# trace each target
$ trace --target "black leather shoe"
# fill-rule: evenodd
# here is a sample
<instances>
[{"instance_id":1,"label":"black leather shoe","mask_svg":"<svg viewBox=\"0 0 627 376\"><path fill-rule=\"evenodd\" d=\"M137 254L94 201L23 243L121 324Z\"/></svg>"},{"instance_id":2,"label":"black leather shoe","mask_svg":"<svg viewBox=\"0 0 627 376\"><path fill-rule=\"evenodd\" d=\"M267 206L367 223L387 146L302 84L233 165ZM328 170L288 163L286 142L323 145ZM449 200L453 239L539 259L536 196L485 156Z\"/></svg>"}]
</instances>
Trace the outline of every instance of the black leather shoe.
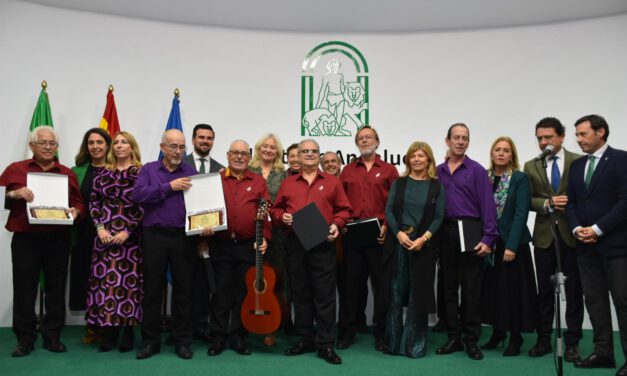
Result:
<instances>
[{"instance_id":1,"label":"black leather shoe","mask_svg":"<svg viewBox=\"0 0 627 376\"><path fill-rule=\"evenodd\" d=\"M52 339L54 340L49 340L44 342L42 347L47 350L54 353L62 353L67 351L66 347L61 341L57 339Z\"/></svg>"},{"instance_id":2,"label":"black leather shoe","mask_svg":"<svg viewBox=\"0 0 627 376\"><path fill-rule=\"evenodd\" d=\"M158 345L153 345L147 344L149 345L143 345L140 349L136 354L136 359L140 360L149 358L156 354L160 354L160 346Z\"/></svg>"},{"instance_id":3,"label":"black leather shoe","mask_svg":"<svg viewBox=\"0 0 627 376\"><path fill-rule=\"evenodd\" d=\"M197 329L196 331L195 329L193 335L194 339L203 341L207 343L211 343L211 338L209 332L206 330L201 329Z\"/></svg>"},{"instance_id":4,"label":"black leather shoe","mask_svg":"<svg viewBox=\"0 0 627 376\"><path fill-rule=\"evenodd\" d=\"M616 368L614 357L610 357L597 355L596 353L592 353L591 355L584 359L575 362L575 367L580 368Z\"/></svg>"},{"instance_id":5,"label":"black leather shoe","mask_svg":"<svg viewBox=\"0 0 627 376\"><path fill-rule=\"evenodd\" d=\"M342 359L337 355L333 349L334 348L328 347L330 348L319 349L317 355L318 357L323 359L327 362L334 365L338 365L342 363Z\"/></svg>"},{"instance_id":6,"label":"black leather shoe","mask_svg":"<svg viewBox=\"0 0 627 376\"><path fill-rule=\"evenodd\" d=\"M251 350L248 344L245 340L240 340L239 342L235 343L232 345L232 349L238 354L248 356L246 355L251 355Z\"/></svg>"},{"instance_id":7,"label":"black leather shoe","mask_svg":"<svg viewBox=\"0 0 627 376\"><path fill-rule=\"evenodd\" d=\"M627 363L625 363L622 367L617 370L616 375L617 376L627 376Z\"/></svg>"},{"instance_id":8,"label":"black leather shoe","mask_svg":"<svg viewBox=\"0 0 627 376\"><path fill-rule=\"evenodd\" d=\"M32 343L18 343L18 344L14 350L11 354L12 357L21 357L29 355L34 349L34 347Z\"/></svg>"},{"instance_id":9,"label":"black leather shoe","mask_svg":"<svg viewBox=\"0 0 627 376\"><path fill-rule=\"evenodd\" d=\"M552 352L552 347L550 343L548 342L543 341L539 341L528 351L528 355L531 357L539 357L548 354Z\"/></svg>"},{"instance_id":10,"label":"black leather shoe","mask_svg":"<svg viewBox=\"0 0 627 376\"><path fill-rule=\"evenodd\" d=\"M284 355L288 356L292 356L301 355L307 353L314 352L316 349L313 343L309 342L302 341L298 341L293 347L289 348L284 351Z\"/></svg>"},{"instance_id":11,"label":"black leather shoe","mask_svg":"<svg viewBox=\"0 0 627 376\"><path fill-rule=\"evenodd\" d=\"M348 349L354 342L354 335L345 333L345 334L340 335L338 339L336 344L336 348L340 350Z\"/></svg>"},{"instance_id":12,"label":"black leather shoe","mask_svg":"<svg viewBox=\"0 0 627 376\"><path fill-rule=\"evenodd\" d=\"M384 350L384 339L381 337L376 337L375 340L375 349L376 351L383 352Z\"/></svg>"},{"instance_id":13,"label":"black leather shoe","mask_svg":"<svg viewBox=\"0 0 627 376\"><path fill-rule=\"evenodd\" d=\"M581 360L581 357L578 345L574 345L570 346L567 346L564 356L564 360L568 361L569 362L575 362Z\"/></svg>"},{"instance_id":14,"label":"black leather shoe","mask_svg":"<svg viewBox=\"0 0 627 376\"><path fill-rule=\"evenodd\" d=\"M436 354L441 355L450 354L456 352L463 351L464 347L460 339L450 339L448 342L441 347L436 349Z\"/></svg>"},{"instance_id":15,"label":"black leather shoe","mask_svg":"<svg viewBox=\"0 0 627 376\"><path fill-rule=\"evenodd\" d=\"M175 352L179 358L184 359L192 359L193 355L192 351L188 345L176 345L175 348Z\"/></svg>"},{"instance_id":16,"label":"black leather shoe","mask_svg":"<svg viewBox=\"0 0 627 376\"><path fill-rule=\"evenodd\" d=\"M481 346L481 349L490 350L496 349L499 345L503 345L506 338L507 338L507 333L495 330L494 330L490 338L485 344Z\"/></svg>"},{"instance_id":17,"label":"black leather shoe","mask_svg":"<svg viewBox=\"0 0 627 376\"><path fill-rule=\"evenodd\" d=\"M211 356L215 356L219 355L224 351L225 347L224 342L220 340L214 340L209 347L207 353L207 355Z\"/></svg>"},{"instance_id":18,"label":"black leather shoe","mask_svg":"<svg viewBox=\"0 0 627 376\"><path fill-rule=\"evenodd\" d=\"M483 355L481 351L478 346L474 343L469 343L467 344L466 345L466 351L470 359L475 360L481 360L483 359Z\"/></svg>"},{"instance_id":19,"label":"black leather shoe","mask_svg":"<svg viewBox=\"0 0 627 376\"><path fill-rule=\"evenodd\" d=\"M523 343L523 339L520 333L513 333L510 337L510 341L507 347L503 353L502 355L507 357L510 356L518 356L520 353L520 349Z\"/></svg>"}]
</instances>

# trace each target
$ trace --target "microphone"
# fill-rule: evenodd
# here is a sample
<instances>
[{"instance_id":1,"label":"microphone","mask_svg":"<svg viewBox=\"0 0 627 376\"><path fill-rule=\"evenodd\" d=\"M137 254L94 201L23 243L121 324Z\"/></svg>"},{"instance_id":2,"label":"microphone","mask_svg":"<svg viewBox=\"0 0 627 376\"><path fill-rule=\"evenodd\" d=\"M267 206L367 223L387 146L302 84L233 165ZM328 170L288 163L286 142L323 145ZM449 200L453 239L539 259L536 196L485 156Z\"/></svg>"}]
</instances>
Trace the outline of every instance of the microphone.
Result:
<instances>
[{"instance_id":1,"label":"microphone","mask_svg":"<svg viewBox=\"0 0 627 376\"><path fill-rule=\"evenodd\" d=\"M543 151L534 159L537 160L542 160L551 155L553 155L555 148L553 145L547 145Z\"/></svg>"}]
</instances>

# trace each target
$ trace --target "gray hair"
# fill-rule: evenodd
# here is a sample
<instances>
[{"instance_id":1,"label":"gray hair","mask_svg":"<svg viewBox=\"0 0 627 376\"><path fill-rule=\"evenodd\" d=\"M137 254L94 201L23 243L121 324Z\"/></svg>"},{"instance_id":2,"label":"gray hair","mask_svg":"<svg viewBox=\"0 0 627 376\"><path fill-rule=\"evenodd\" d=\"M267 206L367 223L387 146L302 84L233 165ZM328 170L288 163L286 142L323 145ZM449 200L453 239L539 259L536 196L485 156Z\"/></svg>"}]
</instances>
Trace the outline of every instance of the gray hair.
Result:
<instances>
[{"instance_id":1,"label":"gray hair","mask_svg":"<svg viewBox=\"0 0 627 376\"><path fill-rule=\"evenodd\" d=\"M228 149L232 149L233 145L237 143L242 143L246 145L246 149L249 150L250 148L249 144L245 141L240 139L235 139L237 140L233 140L230 144L230 148Z\"/></svg>"},{"instance_id":2,"label":"gray hair","mask_svg":"<svg viewBox=\"0 0 627 376\"><path fill-rule=\"evenodd\" d=\"M299 153L302 149L302 145L305 143L310 142L315 144L317 149L320 150L320 147L317 141L313 139L309 138L311 139L305 139L299 142L298 147L298 149Z\"/></svg>"},{"instance_id":3,"label":"gray hair","mask_svg":"<svg viewBox=\"0 0 627 376\"><path fill-rule=\"evenodd\" d=\"M42 131L49 131L53 135L55 142L59 143L58 142L58 136L56 132L52 126L47 125L43 125L34 129L30 132L29 139L29 144L34 144L38 142L39 138L39 133Z\"/></svg>"},{"instance_id":4,"label":"gray hair","mask_svg":"<svg viewBox=\"0 0 627 376\"><path fill-rule=\"evenodd\" d=\"M166 144L167 140L167 135L170 133L175 132L179 132L182 136L183 134L183 132L177 129L169 129L165 131L164 131L163 135L162 133L161 142L162 144Z\"/></svg>"},{"instance_id":5,"label":"gray hair","mask_svg":"<svg viewBox=\"0 0 627 376\"><path fill-rule=\"evenodd\" d=\"M341 164L341 160L337 152L329 151L327 151L323 153L322 152L321 165L322 163L325 155L330 154L334 156L337 162Z\"/></svg>"}]
</instances>

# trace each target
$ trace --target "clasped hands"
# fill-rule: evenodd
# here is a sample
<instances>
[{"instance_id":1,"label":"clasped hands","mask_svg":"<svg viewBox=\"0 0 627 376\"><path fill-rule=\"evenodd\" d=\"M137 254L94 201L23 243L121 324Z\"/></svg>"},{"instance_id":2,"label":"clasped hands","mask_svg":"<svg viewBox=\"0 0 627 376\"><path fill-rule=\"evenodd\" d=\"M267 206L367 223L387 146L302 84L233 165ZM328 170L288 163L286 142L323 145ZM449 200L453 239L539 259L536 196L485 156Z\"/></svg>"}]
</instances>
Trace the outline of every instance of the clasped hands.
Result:
<instances>
[{"instance_id":1,"label":"clasped hands","mask_svg":"<svg viewBox=\"0 0 627 376\"><path fill-rule=\"evenodd\" d=\"M597 242L598 240L598 236L592 227L580 227L575 230L575 234L578 240L586 244L593 244Z\"/></svg>"}]
</instances>

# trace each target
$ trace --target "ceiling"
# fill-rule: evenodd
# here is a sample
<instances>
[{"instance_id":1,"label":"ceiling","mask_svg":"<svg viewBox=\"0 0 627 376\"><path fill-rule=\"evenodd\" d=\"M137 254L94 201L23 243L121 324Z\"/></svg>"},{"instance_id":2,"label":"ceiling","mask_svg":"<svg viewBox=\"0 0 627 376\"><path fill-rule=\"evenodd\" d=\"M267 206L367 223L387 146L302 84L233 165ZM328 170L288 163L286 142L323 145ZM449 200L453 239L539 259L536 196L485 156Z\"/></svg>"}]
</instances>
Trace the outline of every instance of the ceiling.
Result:
<instances>
[{"instance_id":1,"label":"ceiling","mask_svg":"<svg viewBox=\"0 0 627 376\"><path fill-rule=\"evenodd\" d=\"M560 22L627 13L627 1L621 0L385 0L229 0L22 0L44 5L114 15L187 24L272 31L356 33L373 32L410 32L452 30L518 26Z\"/></svg>"}]
</instances>

